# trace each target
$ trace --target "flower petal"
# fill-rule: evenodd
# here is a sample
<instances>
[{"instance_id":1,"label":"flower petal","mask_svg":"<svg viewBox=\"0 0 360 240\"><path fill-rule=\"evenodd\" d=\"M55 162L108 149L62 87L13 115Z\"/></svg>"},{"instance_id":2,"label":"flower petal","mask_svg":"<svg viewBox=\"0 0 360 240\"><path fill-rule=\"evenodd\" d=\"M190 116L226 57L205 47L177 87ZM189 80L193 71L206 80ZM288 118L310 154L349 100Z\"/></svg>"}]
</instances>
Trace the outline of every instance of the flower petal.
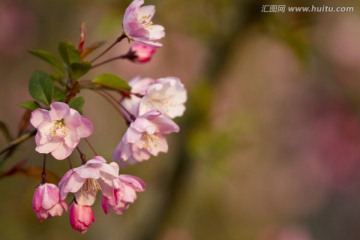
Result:
<instances>
[{"instance_id":1,"label":"flower petal","mask_svg":"<svg viewBox=\"0 0 360 240\"><path fill-rule=\"evenodd\" d=\"M70 114L70 110L69 106L65 103L61 102L55 102L50 105L51 108L49 112L51 120L59 120L63 119L68 115Z\"/></svg>"},{"instance_id":2,"label":"flower petal","mask_svg":"<svg viewBox=\"0 0 360 240\"><path fill-rule=\"evenodd\" d=\"M30 122L36 129L42 122L46 121L49 122L50 120L50 118L49 111L44 109L35 109L31 114Z\"/></svg>"}]
</instances>

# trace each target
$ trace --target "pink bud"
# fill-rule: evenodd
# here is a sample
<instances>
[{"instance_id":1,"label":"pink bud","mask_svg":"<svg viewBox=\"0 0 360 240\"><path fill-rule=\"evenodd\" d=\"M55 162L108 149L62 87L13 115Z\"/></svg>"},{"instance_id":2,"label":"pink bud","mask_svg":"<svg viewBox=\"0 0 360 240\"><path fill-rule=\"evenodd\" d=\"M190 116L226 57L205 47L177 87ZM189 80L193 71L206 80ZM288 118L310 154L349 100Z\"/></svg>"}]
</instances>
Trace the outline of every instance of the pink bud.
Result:
<instances>
[{"instance_id":1,"label":"pink bud","mask_svg":"<svg viewBox=\"0 0 360 240\"><path fill-rule=\"evenodd\" d=\"M67 205L64 201L60 200L60 193L59 189L56 185L52 184L45 183L45 184L39 186L36 190L34 194L33 201L33 209L37 216L40 221L45 220L43 219L50 218L56 216L61 216L63 212L63 210L67 211Z\"/></svg>"},{"instance_id":2,"label":"pink bud","mask_svg":"<svg viewBox=\"0 0 360 240\"><path fill-rule=\"evenodd\" d=\"M94 222L95 222L94 214L92 208L89 206L85 206L72 202L69 209L70 223L72 227L72 228L83 233L85 233L90 225Z\"/></svg>"},{"instance_id":3,"label":"pink bud","mask_svg":"<svg viewBox=\"0 0 360 240\"><path fill-rule=\"evenodd\" d=\"M139 42L134 42L131 46L131 55L132 55L130 60L141 63L145 63L149 61L154 53L156 52L156 48L149 45L144 44Z\"/></svg>"}]
</instances>

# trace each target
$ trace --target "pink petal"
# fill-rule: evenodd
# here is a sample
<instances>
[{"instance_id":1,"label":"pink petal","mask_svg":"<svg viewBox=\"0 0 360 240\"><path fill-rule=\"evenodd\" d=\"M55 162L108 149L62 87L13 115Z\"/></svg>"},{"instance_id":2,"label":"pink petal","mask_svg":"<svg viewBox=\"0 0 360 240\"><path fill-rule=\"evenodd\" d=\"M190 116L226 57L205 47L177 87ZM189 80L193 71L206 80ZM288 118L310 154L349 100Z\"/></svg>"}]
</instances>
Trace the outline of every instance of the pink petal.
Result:
<instances>
[{"instance_id":1,"label":"pink petal","mask_svg":"<svg viewBox=\"0 0 360 240\"><path fill-rule=\"evenodd\" d=\"M50 105L51 108L49 112L51 120L59 120L63 119L68 115L70 114L70 110L69 106L65 103L61 102L55 102Z\"/></svg>"},{"instance_id":2,"label":"pink petal","mask_svg":"<svg viewBox=\"0 0 360 240\"><path fill-rule=\"evenodd\" d=\"M131 125L131 128L133 128L137 130L139 132L146 132L150 134L154 134L157 129L156 125L155 125L150 121L144 117L141 116L135 120Z\"/></svg>"},{"instance_id":3,"label":"pink petal","mask_svg":"<svg viewBox=\"0 0 360 240\"><path fill-rule=\"evenodd\" d=\"M120 176L119 174L119 178L122 182L126 182L126 183L131 185L136 191L141 192L145 191L146 187L146 185L144 181L139 178L135 176L125 174L121 174Z\"/></svg>"},{"instance_id":4,"label":"pink petal","mask_svg":"<svg viewBox=\"0 0 360 240\"><path fill-rule=\"evenodd\" d=\"M42 207L46 209L49 209L56 205L59 201L59 190L57 186L53 184L44 184L44 192L42 202Z\"/></svg>"},{"instance_id":5,"label":"pink petal","mask_svg":"<svg viewBox=\"0 0 360 240\"><path fill-rule=\"evenodd\" d=\"M83 205L89 206L93 205L96 199L96 197L97 191L79 191L75 193L75 197L78 204Z\"/></svg>"},{"instance_id":6,"label":"pink petal","mask_svg":"<svg viewBox=\"0 0 360 240\"><path fill-rule=\"evenodd\" d=\"M149 5L147 6L143 6L139 8L138 13L138 19L141 20L145 18L148 19L148 22L146 23L150 22L153 17L153 16L155 13L155 7L153 5Z\"/></svg>"},{"instance_id":7,"label":"pink petal","mask_svg":"<svg viewBox=\"0 0 360 240\"><path fill-rule=\"evenodd\" d=\"M30 120L30 123L36 128L44 121L50 121L49 111L47 110L41 109L37 109L32 112Z\"/></svg>"},{"instance_id":8,"label":"pink petal","mask_svg":"<svg viewBox=\"0 0 360 240\"><path fill-rule=\"evenodd\" d=\"M120 172L119 171L119 165L117 163L113 162L109 163L109 165L113 168L116 173Z\"/></svg>"},{"instance_id":9,"label":"pink petal","mask_svg":"<svg viewBox=\"0 0 360 240\"><path fill-rule=\"evenodd\" d=\"M51 208L48 212L48 215L50 215L50 217L61 216L63 212L64 208L65 209L63 205L64 204L58 203L56 205Z\"/></svg>"},{"instance_id":10,"label":"pink petal","mask_svg":"<svg viewBox=\"0 0 360 240\"><path fill-rule=\"evenodd\" d=\"M85 167L80 167L76 169L73 170L78 174L78 176L84 179L90 178L95 179L101 178L100 177L100 173L98 169L97 168Z\"/></svg>"},{"instance_id":11,"label":"pink petal","mask_svg":"<svg viewBox=\"0 0 360 240\"><path fill-rule=\"evenodd\" d=\"M125 133L122 140L120 141L124 143L134 143L140 140L142 135L142 133L138 131L134 128L131 126L130 126Z\"/></svg>"},{"instance_id":12,"label":"pink petal","mask_svg":"<svg viewBox=\"0 0 360 240\"><path fill-rule=\"evenodd\" d=\"M63 139L64 142L67 147L72 149L76 148L76 147L80 141L80 139L76 132L72 132L72 130L70 133L66 135Z\"/></svg>"},{"instance_id":13,"label":"pink petal","mask_svg":"<svg viewBox=\"0 0 360 240\"><path fill-rule=\"evenodd\" d=\"M149 25L151 26L147 27L147 31L148 29L150 34L149 39L151 40L155 40L163 38L165 35L165 30L163 26L159 25ZM150 46L152 45L151 43Z\"/></svg>"},{"instance_id":14,"label":"pink petal","mask_svg":"<svg viewBox=\"0 0 360 240\"><path fill-rule=\"evenodd\" d=\"M146 94L146 91L149 85L155 82L155 80L150 78L146 78L134 77L129 83L129 84L131 87L131 92L134 93L144 95Z\"/></svg>"},{"instance_id":15,"label":"pink petal","mask_svg":"<svg viewBox=\"0 0 360 240\"><path fill-rule=\"evenodd\" d=\"M167 117L163 116L160 116L152 120L153 123L157 125L158 131L158 132L163 134L167 134L175 132L179 132L180 128L179 127L174 121Z\"/></svg>"},{"instance_id":16,"label":"pink petal","mask_svg":"<svg viewBox=\"0 0 360 240\"><path fill-rule=\"evenodd\" d=\"M61 144L62 144L60 139L52 139L54 140L44 143L46 144L41 145L37 144L37 147L35 149L37 152L42 153L46 153L46 154L51 152L58 148Z\"/></svg>"},{"instance_id":17,"label":"pink petal","mask_svg":"<svg viewBox=\"0 0 360 240\"><path fill-rule=\"evenodd\" d=\"M105 214L108 214L109 212L109 208L108 201L107 197L103 196L101 206L102 204L102 208Z\"/></svg>"},{"instance_id":18,"label":"pink petal","mask_svg":"<svg viewBox=\"0 0 360 240\"><path fill-rule=\"evenodd\" d=\"M35 212L40 210L39 209L41 208L43 196L44 194L44 189L45 189L43 185L40 185L36 190L33 197L33 203L32 201L33 208Z\"/></svg>"},{"instance_id":19,"label":"pink petal","mask_svg":"<svg viewBox=\"0 0 360 240\"><path fill-rule=\"evenodd\" d=\"M89 161L93 160L98 162L101 163L106 163L106 160L101 156L95 156L90 160Z\"/></svg>"},{"instance_id":20,"label":"pink petal","mask_svg":"<svg viewBox=\"0 0 360 240\"><path fill-rule=\"evenodd\" d=\"M80 127L77 128L77 130L79 137L84 138L86 138L93 134L93 125L91 121L85 117L81 117L81 123Z\"/></svg>"},{"instance_id":21,"label":"pink petal","mask_svg":"<svg viewBox=\"0 0 360 240\"><path fill-rule=\"evenodd\" d=\"M65 143L61 143L58 147L51 152L52 156L56 159L58 160L62 160L66 158L73 152L74 148L70 148L65 145Z\"/></svg>"},{"instance_id":22,"label":"pink petal","mask_svg":"<svg viewBox=\"0 0 360 240\"><path fill-rule=\"evenodd\" d=\"M60 181L59 185L60 189L60 196L62 200L64 200L69 192L74 193L79 191L83 185L86 180L78 176L78 174L73 170L69 170L63 177Z\"/></svg>"}]
</instances>

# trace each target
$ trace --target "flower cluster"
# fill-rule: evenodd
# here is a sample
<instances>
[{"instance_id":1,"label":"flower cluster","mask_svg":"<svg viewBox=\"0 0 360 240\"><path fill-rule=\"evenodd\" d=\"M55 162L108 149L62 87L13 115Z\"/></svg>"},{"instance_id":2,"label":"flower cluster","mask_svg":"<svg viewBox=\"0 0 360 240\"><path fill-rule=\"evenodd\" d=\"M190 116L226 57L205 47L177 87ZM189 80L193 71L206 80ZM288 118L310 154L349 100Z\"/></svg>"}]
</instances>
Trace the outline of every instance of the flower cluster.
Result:
<instances>
[{"instance_id":1,"label":"flower cluster","mask_svg":"<svg viewBox=\"0 0 360 240\"><path fill-rule=\"evenodd\" d=\"M128 115L129 121L133 120L116 149L113 158L114 161L119 161L123 167L126 162L134 163L149 159L151 155L157 156L159 152L168 152L168 146L167 142L163 135L179 131L179 126L171 119L182 115L185 109L184 105L187 97L185 88L179 79L171 77L161 78L156 80L148 78L142 79L138 77L129 82L132 88L132 93L131 98L123 99L120 104L123 104L125 111Z\"/></svg>"},{"instance_id":2,"label":"flower cluster","mask_svg":"<svg viewBox=\"0 0 360 240\"><path fill-rule=\"evenodd\" d=\"M143 6L144 0L134 0L125 11L123 22L123 32L112 45L91 61L85 59L92 51L101 46L100 42L93 44L89 47L85 46L86 35L85 24L81 28L80 40L77 48L67 41L60 43L59 49L63 62L56 62L55 58L45 51L37 50L29 51L34 55L51 64L58 73L51 76L42 72L37 72L32 76L29 86L30 93L34 100L22 103L21 106L31 111L30 123L34 128L36 151L44 155L43 168L40 185L36 188L33 199L33 209L40 221L49 218L62 215L64 211L69 213L70 223L73 229L85 233L95 220L95 216L92 208L99 191L102 197L101 204L105 215L112 211L116 214L122 214L137 199L137 193L145 191L146 185L139 177L119 173L120 169L119 164L123 168L128 163L134 163L141 162L168 150L168 145L165 135L181 130L173 119L183 115L187 98L187 93L184 86L177 77L166 77L157 79L136 77L128 82L113 74L105 73L97 76L91 80L78 80L93 68L118 59L126 59L136 63L145 63L150 61L157 48L163 46L157 41L165 35L163 26L153 25L152 20L155 10L154 6ZM113 154L113 161L107 162L104 157L98 155L87 139L94 133L94 126L88 118L82 115L83 98L76 95L83 89L90 89L102 96L114 106L124 119L128 126ZM79 153L81 165L69 169L63 176L57 185L47 182L45 165L47 153L57 160L69 159L75 150ZM126 38L132 41L127 53L98 63L94 63L114 46ZM79 144L84 138L95 154L89 160L80 149ZM67 199L71 195L71 201L68 208ZM119 94L119 98L114 97L112 93Z\"/></svg>"}]
</instances>

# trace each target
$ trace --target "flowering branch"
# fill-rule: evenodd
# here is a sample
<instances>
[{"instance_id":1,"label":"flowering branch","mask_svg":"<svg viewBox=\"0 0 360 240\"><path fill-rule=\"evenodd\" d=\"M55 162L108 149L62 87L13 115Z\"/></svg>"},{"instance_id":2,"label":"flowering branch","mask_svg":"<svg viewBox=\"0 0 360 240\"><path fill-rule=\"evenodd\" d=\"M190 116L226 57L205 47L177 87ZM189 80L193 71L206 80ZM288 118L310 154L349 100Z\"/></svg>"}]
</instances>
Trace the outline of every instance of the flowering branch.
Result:
<instances>
[{"instance_id":1,"label":"flowering branch","mask_svg":"<svg viewBox=\"0 0 360 240\"><path fill-rule=\"evenodd\" d=\"M121 214L135 201L137 193L145 191L145 183L137 177L129 175L119 174L119 164L123 167L130 163L142 162L162 152L166 153L169 147L165 136L181 130L172 118L183 116L188 93L179 78L169 77L156 79L136 77L129 81L110 73L103 73L90 80L80 80L83 76L96 67L109 63L118 59L127 59L135 63L145 63L149 61L157 48L163 46L156 41L164 37L164 28L159 25L152 25L152 18L155 11L153 6L142 7L143 0L134 0L125 11L123 23L123 33L107 48L91 61L87 61L85 57L103 44L98 43L86 48L86 34L85 23L80 27L80 41L76 46L68 41L59 42L59 52L62 62L44 50L31 50L30 53L50 64L57 74L53 75L40 71L35 72L31 77L29 84L29 90L32 100L19 104L27 110L20 124L19 134L24 133L30 124L36 129L22 135L0 151L0 155L11 153L18 145L35 135L35 151L43 155L43 161L40 184L35 191L33 199L33 209L40 221L50 217L61 216L64 210L69 211L70 223L73 229L85 233L95 220L92 208L98 192L102 193L102 207L105 215L112 211L116 214ZM98 154L88 140L94 131L93 122L83 114L85 99L77 95L84 89L90 89L105 98L109 104L119 112L129 126L114 151L112 161L108 163L103 157ZM68 159L70 170L63 175L58 185L47 183L46 174L46 163L48 154L58 161ZM134 41L126 54L92 65L92 63L104 55L125 38ZM78 145L83 140L88 144L95 156L88 160ZM76 148L83 165L75 168L71 165L70 158ZM65 199L70 194L74 197L69 209ZM108 90L115 91L122 96L118 101Z\"/></svg>"}]
</instances>

